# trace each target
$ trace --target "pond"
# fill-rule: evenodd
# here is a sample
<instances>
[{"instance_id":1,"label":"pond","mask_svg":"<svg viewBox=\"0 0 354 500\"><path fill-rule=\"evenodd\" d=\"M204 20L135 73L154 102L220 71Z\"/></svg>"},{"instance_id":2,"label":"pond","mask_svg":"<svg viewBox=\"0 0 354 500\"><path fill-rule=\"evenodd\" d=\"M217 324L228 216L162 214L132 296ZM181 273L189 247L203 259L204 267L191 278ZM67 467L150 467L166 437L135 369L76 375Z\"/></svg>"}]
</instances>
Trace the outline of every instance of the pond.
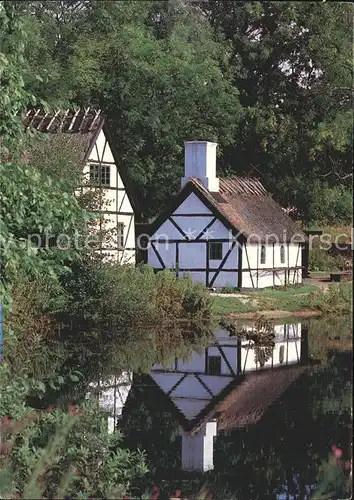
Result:
<instances>
[{"instance_id":1,"label":"pond","mask_svg":"<svg viewBox=\"0 0 354 500\"><path fill-rule=\"evenodd\" d=\"M217 499L301 499L314 498L313 493L332 474L331 484L327 487L328 494L317 498L348 498L346 479L349 474L347 460L351 459L352 385L351 317L334 317L301 322L295 318L283 324L275 325L275 345L270 348L256 348L247 340L240 341L219 329L209 345L182 359L177 358L167 366L155 364L150 373L135 375L119 424L125 435L124 444L132 449L146 449L150 472L147 480L161 488L160 498L168 498L178 487L184 498L191 498L204 487ZM341 463L332 468L330 455L334 446L341 449Z\"/></svg>"}]
</instances>

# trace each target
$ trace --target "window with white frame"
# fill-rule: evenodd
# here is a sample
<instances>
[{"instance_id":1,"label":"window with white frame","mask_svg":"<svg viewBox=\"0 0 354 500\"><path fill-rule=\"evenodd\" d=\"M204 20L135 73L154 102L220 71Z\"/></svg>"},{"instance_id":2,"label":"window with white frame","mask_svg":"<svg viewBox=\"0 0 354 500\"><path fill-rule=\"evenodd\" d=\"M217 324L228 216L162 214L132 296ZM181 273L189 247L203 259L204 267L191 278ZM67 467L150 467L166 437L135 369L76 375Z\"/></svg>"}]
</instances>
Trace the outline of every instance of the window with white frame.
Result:
<instances>
[{"instance_id":1,"label":"window with white frame","mask_svg":"<svg viewBox=\"0 0 354 500\"><path fill-rule=\"evenodd\" d=\"M97 164L91 163L90 166L90 183L108 187L109 185L110 187L110 165L101 164Z\"/></svg>"}]
</instances>

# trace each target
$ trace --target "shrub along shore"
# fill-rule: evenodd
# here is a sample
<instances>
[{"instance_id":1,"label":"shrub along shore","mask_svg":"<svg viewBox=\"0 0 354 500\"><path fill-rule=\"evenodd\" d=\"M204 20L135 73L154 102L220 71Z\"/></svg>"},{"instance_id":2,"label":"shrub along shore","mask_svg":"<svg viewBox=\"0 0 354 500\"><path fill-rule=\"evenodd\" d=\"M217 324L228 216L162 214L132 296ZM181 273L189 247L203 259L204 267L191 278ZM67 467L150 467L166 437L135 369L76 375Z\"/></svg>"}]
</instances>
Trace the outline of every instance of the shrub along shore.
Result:
<instances>
[{"instance_id":1,"label":"shrub along shore","mask_svg":"<svg viewBox=\"0 0 354 500\"><path fill-rule=\"evenodd\" d=\"M350 313L352 308L352 283L341 283L339 284L330 284L326 290L320 289L313 285L306 285L298 287L292 287L285 289L267 289L260 291L241 292L230 295L223 294L213 295L212 312L217 316L237 317L247 319L252 319L260 312L269 318L275 318L291 316L295 314L302 317L318 316L326 314L333 314L338 315Z\"/></svg>"}]
</instances>

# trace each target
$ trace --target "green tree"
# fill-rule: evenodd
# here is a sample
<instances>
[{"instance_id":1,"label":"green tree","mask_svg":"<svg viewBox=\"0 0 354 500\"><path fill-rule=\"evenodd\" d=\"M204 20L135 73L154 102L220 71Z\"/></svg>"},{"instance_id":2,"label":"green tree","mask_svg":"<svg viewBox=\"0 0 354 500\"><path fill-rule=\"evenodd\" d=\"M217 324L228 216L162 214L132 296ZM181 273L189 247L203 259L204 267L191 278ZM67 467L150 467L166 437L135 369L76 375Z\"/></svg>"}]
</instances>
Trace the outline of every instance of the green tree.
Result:
<instances>
[{"instance_id":1,"label":"green tree","mask_svg":"<svg viewBox=\"0 0 354 500\"><path fill-rule=\"evenodd\" d=\"M229 50L227 45L216 42L209 24L189 8L171 8L170 2L107 2L89 2L79 11L67 8L64 15L58 13L59 6L54 2L30 2L31 6L19 9L19 14L31 28L32 39L26 46L27 63L32 68L36 68L48 84L45 91L33 81L29 86L37 95L45 97L49 103L58 103L64 95L74 104L101 106L106 113L121 157L138 187L147 215L151 215L162 209L172 193L178 191L183 170L183 140L202 139L217 140L222 147L233 142L240 113L237 90L231 83L232 77L228 62Z\"/></svg>"},{"instance_id":2,"label":"green tree","mask_svg":"<svg viewBox=\"0 0 354 500\"><path fill-rule=\"evenodd\" d=\"M301 204L301 191L299 196L298 184L311 186L317 179L329 183L329 187L338 185L351 186L352 132L352 43L353 5L341 3L291 2L267 2L211 1L200 3L200 7L208 17L218 35L232 43L232 64L241 71L235 72L234 83L240 91L240 101L245 110L240 136L226 156L226 165L233 171L252 170L261 175L262 179L284 204ZM305 211L311 199L304 205Z\"/></svg>"},{"instance_id":3,"label":"green tree","mask_svg":"<svg viewBox=\"0 0 354 500\"><path fill-rule=\"evenodd\" d=\"M25 48L26 61L35 75L38 71L47 83L43 86L33 79L27 85L52 103L71 103L100 106L106 111L121 155L139 189L147 215L154 215L164 207L172 194L178 190L183 168L183 141L187 139L209 139L220 143L219 168L226 174L259 174L266 185L284 205L297 205L310 218L312 203L318 203L316 196L302 196L303 186L315 187L318 179L325 189L344 185L346 198L350 192L352 148L352 119L351 98L352 76L352 5L343 3L293 2L249 2L229 1L192 2L174 1L31 2L16 4L30 29L31 37ZM341 208L334 216L341 221L344 213Z\"/></svg>"},{"instance_id":4,"label":"green tree","mask_svg":"<svg viewBox=\"0 0 354 500\"><path fill-rule=\"evenodd\" d=\"M72 194L63 189L63 183L40 173L35 166L24 163L22 157L24 143L27 136L23 130L21 114L28 105L35 102L35 98L26 88L26 67L24 56L26 33L21 19L17 14L14 4L10 2L0 2L0 12L3 28L1 35L2 88L0 106L2 128L0 178L0 242L1 264L1 293L6 307L9 301L9 295L7 287L15 281L18 273L24 272L33 274L48 273L56 277L64 267L65 262L75 257L75 252L62 252L53 244L43 245L44 234L57 236L60 232L71 234L75 227L83 224L88 217ZM36 235L33 240L29 235ZM40 237L42 244L38 245Z\"/></svg>"}]
</instances>

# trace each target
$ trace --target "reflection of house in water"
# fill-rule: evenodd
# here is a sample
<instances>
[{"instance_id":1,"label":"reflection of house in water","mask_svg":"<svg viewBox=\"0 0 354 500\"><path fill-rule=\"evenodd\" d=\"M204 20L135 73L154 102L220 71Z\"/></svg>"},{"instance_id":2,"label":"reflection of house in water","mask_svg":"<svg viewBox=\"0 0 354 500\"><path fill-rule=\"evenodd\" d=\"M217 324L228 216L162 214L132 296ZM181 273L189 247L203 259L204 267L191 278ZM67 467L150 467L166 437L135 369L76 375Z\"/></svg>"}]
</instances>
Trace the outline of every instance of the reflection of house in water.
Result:
<instances>
[{"instance_id":1,"label":"reflection of house in water","mask_svg":"<svg viewBox=\"0 0 354 500\"><path fill-rule=\"evenodd\" d=\"M245 426L257 422L272 403L298 378L305 368L304 364L307 351L305 336L301 334L301 324L275 325L275 343L274 348L255 346L253 342L232 337L224 330L217 331L215 344L206 348L202 354L194 353L189 363L178 361L167 367L155 364L150 375L159 390L164 396L166 402L179 423L182 440L182 468L186 470L206 471L213 468L213 448L214 438L218 431L225 431Z\"/></svg>"},{"instance_id":2,"label":"reflection of house in water","mask_svg":"<svg viewBox=\"0 0 354 500\"><path fill-rule=\"evenodd\" d=\"M105 381L100 381L100 383L90 383L89 395L94 395L98 397L99 405L107 414L108 418L108 431L113 432L122 414L123 409L129 394L132 384L133 372L123 372L119 377L112 377Z\"/></svg>"}]
</instances>

